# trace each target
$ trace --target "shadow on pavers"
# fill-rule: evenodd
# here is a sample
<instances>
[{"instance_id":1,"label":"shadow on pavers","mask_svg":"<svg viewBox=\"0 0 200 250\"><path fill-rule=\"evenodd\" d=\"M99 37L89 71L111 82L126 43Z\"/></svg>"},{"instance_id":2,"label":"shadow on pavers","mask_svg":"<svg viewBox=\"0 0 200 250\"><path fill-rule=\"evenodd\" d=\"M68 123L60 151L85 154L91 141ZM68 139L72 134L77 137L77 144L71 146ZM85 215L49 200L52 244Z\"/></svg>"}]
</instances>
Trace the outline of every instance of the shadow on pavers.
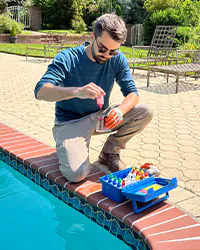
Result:
<instances>
[{"instance_id":1,"label":"shadow on pavers","mask_svg":"<svg viewBox=\"0 0 200 250\"><path fill-rule=\"evenodd\" d=\"M152 81L152 83L150 83L149 87L145 86L139 87L141 86L136 87L140 90L142 90L153 93L165 95L172 94L177 94L175 93L176 89L176 82L174 78L172 82L172 79L171 79L169 83L165 82L160 83L156 83ZM192 82L185 81L180 80L179 83L178 93L182 93L191 91L195 91L200 90L200 83L198 84L196 84Z\"/></svg>"}]
</instances>

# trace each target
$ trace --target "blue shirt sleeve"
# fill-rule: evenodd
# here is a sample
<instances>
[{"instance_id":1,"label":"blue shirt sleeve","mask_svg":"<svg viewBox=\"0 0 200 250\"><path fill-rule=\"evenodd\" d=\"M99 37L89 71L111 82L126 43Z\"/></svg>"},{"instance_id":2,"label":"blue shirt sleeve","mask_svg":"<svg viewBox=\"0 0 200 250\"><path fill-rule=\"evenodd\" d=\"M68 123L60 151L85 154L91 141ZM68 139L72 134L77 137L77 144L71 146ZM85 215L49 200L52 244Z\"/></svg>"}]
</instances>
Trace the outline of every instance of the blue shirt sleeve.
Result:
<instances>
[{"instance_id":1,"label":"blue shirt sleeve","mask_svg":"<svg viewBox=\"0 0 200 250\"><path fill-rule=\"evenodd\" d=\"M130 93L134 93L137 95L138 95L138 91L134 81L131 74L127 59L125 57L122 53L120 53L119 58L119 63L116 76L116 81L119 85L123 94L125 97Z\"/></svg>"},{"instance_id":2,"label":"blue shirt sleeve","mask_svg":"<svg viewBox=\"0 0 200 250\"><path fill-rule=\"evenodd\" d=\"M37 84L34 91L35 96L37 99L37 94L39 90L43 87L44 84L49 83L50 83L56 86L62 86L63 83L66 78L69 71L70 64L70 60L66 53L62 52L58 53L56 57L54 58L53 62L49 65L47 70L46 72Z\"/></svg>"}]
</instances>

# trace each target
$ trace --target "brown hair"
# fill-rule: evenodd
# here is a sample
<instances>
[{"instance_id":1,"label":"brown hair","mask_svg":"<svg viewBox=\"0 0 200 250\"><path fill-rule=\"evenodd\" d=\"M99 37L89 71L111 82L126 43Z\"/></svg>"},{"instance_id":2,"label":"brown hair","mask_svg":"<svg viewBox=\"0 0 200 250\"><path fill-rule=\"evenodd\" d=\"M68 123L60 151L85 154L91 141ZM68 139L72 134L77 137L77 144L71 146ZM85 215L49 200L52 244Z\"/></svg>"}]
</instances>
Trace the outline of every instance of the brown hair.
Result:
<instances>
[{"instance_id":1,"label":"brown hair","mask_svg":"<svg viewBox=\"0 0 200 250\"><path fill-rule=\"evenodd\" d=\"M100 37L103 31L107 31L113 40L117 41L115 42L124 43L126 40L127 34L127 30L124 22L123 19L115 14L105 14L97 18L97 19L94 25L94 34L98 37Z\"/></svg>"}]
</instances>

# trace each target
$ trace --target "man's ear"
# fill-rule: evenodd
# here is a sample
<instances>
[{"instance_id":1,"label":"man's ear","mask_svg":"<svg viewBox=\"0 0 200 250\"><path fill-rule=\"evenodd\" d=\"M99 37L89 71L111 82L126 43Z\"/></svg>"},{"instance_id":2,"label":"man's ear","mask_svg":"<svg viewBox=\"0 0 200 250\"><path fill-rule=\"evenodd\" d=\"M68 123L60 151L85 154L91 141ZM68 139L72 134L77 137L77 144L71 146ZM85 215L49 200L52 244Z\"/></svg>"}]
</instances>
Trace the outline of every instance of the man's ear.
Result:
<instances>
[{"instance_id":1,"label":"man's ear","mask_svg":"<svg viewBox=\"0 0 200 250\"><path fill-rule=\"evenodd\" d=\"M91 32L90 35L90 36L93 40L95 37L94 32Z\"/></svg>"}]
</instances>

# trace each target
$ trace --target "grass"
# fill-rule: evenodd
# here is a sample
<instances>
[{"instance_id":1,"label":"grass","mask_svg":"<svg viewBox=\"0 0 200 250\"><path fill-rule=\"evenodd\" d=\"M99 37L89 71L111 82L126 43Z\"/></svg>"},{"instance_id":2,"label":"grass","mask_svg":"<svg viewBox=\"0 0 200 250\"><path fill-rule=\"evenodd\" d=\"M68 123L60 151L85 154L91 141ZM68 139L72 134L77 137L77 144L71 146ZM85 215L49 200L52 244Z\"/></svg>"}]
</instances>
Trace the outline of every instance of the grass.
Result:
<instances>
[{"instance_id":1,"label":"grass","mask_svg":"<svg viewBox=\"0 0 200 250\"><path fill-rule=\"evenodd\" d=\"M0 52L4 52L12 54L21 55L26 55L26 44L1 44L0 47ZM29 53L30 56L43 57L44 57L44 53L42 51L36 50L30 50ZM38 44L33 44L30 46L37 48L42 48L40 49L44 48L44 45Z\"/></svg>"},{"instance_id":2,"label":"grass","mask_svg":"<svg viewBox=\"0 0 200 250\"><path fill-rule=\"evenodd\" d=\"M26 44L0 44L0 52L2 52L19 55L24 56L26 55ZM33 49L28 51L28 55L30 56L37 57L44 57L44 50L43 52L44 45L40 44L30 44L30 47L39 49L41 50L35 50ZM121 52L123 52L127 59L132 57L132 51L131 47L125 46L121 46L120 48ZM50 52L50 57L53 58L55 57L57 52L56 53L56 50ZM139 58L139 56L135 53L134 57L137 58ZM69 45L68 43L67 46L76 46L75 44ZM146 66L145 62L144 64L140 64L140 66ZM144 53L141 57L145 57ZM161 65L161 62L159 62L158 65ZM47 56L49 57L48 53ZM140 51L139 51L140 53L142 52Z\"/></svg>"},{"instance_id":3,"label":"grass","mask_svg":"<svg viewBox=\"0 0 200 250\"><path fill-rule=\"evenodd\" d=\"M33 33L31 31L23 30L21 34L25 35L28 34L26 35L31 34Z\"/></svg>"},{"instance_id":4,"label":"grass","mask_svg":"<svg viewBox=\"0 0 200 250\"><path fill-rule=\"evenodd\" d=\"M22 56L26 55L26 44L0 44L0 52L10 53L11 54L22 55ZM44 49L44 45L40 44L30 44L29 47L31 47L41 49L41 50L30 50L29 49L28 54L29 56L44 57L44 52L42 51L43 47ZM123 52L130 53L130 55L125 54L126 57L129 58L131 54L131 47L121 46L120 49ZM56 54L56 50L55 52L51 52L51 57L54 57ZM68 46L70 46L69 43ZM71 45L74 46L76 45Z\"/></svg>"}]
</instances>

